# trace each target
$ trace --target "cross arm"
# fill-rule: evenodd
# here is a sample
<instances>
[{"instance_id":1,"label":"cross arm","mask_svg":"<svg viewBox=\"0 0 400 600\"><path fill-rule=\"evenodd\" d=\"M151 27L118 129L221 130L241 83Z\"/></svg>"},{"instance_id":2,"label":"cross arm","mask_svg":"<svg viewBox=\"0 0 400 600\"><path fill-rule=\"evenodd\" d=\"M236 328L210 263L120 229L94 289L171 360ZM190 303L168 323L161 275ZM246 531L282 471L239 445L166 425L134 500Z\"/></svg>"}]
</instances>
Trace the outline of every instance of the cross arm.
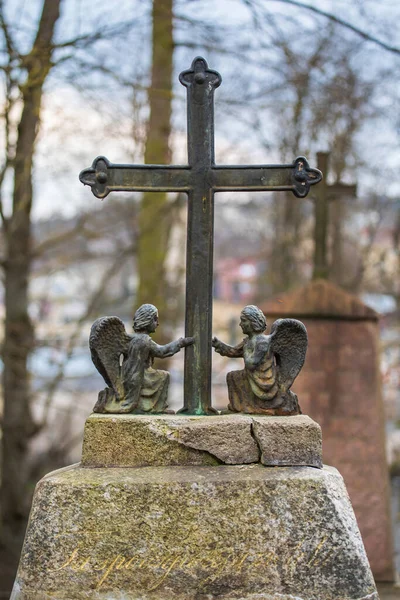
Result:
<instances>
[{"instance_id":1,"label":"cross arm","mask_svg":"<svg viewBox=\"0 0 400 600\"><path fill-rule=\"evenodd\" d=\"M104 198L112 191L164 191L168 192L177 191L187 191L189 187L190 168L186 166L140 165L111 164L105 157L97 157L90 168L85 169L80 173L79 178L82 183L90 186L94 195L99 198Z\"/></svg>"},{"instance_id":2,"label":"cross arm","mask_svg":"<svg viewBox=\"0 0 400 600\"><path fill-rule=\"evenodd\" d=\"M339 182L332 185L327 186L327 190L328 200L334 200L339 197L340 198L355 198L357 195L357 184L347 184Z\"/></svg>"},{"instance_id":3,"label":"cross arm","mask_svg":"<svg viewBox=\"0 0 400 600\"><path fill-rule=\"evenodd\" d=\"M322 178L322 174L319 170L309 167L308 161L303 157L298 157L292 164L274 165L236 166L213 166L213 181L215 191L276 191L290 190L298 197L303 197L307 196L311 185L317 184Z\"/></svg>"}]
</instances>

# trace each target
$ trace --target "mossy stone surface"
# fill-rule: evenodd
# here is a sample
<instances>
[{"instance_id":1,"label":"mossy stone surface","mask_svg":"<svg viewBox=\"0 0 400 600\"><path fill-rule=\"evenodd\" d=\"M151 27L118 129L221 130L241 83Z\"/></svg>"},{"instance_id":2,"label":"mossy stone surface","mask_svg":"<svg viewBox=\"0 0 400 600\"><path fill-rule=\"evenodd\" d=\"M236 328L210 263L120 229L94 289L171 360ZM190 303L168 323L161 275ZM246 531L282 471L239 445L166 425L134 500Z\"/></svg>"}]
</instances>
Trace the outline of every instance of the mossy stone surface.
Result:
<instances>
[{"instance_id":1,"label":"mossy stone surface","mask_svg":"<svg viewBox=\"0 0 400 600\"><path fill-rule=\"evenodd\" d=\"M179 443L171 426L176 418L169 415L163 416L117 415L92 414L86 421L85 426L81 461L83 466L108 467L126 467L176 465L216 465L220 462L208 453L191 448Z\"/></svg>"},{"instance_id":2,"label":"mossy stone surface","mask_svg":"<svg viewBox=\"0 0 400 600\"><path fill-rule=\"evenodd\" d=\"M94 467L190 466L215 466L223 464L248 464L261 462L266 465L280 465L309 466L322 467L321 427L307 416L279 417L268 417L236 414L206 417L202 416L167 415L118 415L92 414L87 420L85 426L82 456L82 466Z\"/></svg>"},{"instance_id":3,"label":"mossy stone surface","mask_svg":"<svg viewBox=\"0 0 400 600\"><path fill-rule=\"evenodd\" d=\"M354 515L341 476L333 468L290 467L268 468L256 465L207 467L85 468L76 466L49 474L37 486L12 600L300 600L377 600L377 593Z\"/></svg>"}]
</instances>

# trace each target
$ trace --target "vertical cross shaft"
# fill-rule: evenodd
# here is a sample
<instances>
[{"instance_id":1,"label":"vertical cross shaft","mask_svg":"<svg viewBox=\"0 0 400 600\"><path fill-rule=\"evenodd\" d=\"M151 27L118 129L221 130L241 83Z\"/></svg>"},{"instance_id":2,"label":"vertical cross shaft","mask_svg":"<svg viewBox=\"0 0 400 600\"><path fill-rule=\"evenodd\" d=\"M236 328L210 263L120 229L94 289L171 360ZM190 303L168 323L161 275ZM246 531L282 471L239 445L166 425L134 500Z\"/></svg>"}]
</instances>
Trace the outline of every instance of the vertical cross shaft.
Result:
<instances>
[{"instance_id":1,"label":"vertical cross shaft","mask_svg":"<svg viewBox=\"0 0 400 600\"><path fill-rule=\"evenodd\" d=\"M186 313L185 320L186 336L195 336L195 345L186 348L184 374L184 406L182 411L197 414L208 414L216 411L211 408L211 359L213 263L214 194L211 169L214 164L214 128L213 101L214 89L220 85L221 77L217 72L209 70L205 59L197 58L193 61L191 69L181 74L180 81L187 88L188 102L187 124L188 130L188 163L192 174L191 185L188 196L187 255L186 294Z\"/></svg>"}]
</instances>

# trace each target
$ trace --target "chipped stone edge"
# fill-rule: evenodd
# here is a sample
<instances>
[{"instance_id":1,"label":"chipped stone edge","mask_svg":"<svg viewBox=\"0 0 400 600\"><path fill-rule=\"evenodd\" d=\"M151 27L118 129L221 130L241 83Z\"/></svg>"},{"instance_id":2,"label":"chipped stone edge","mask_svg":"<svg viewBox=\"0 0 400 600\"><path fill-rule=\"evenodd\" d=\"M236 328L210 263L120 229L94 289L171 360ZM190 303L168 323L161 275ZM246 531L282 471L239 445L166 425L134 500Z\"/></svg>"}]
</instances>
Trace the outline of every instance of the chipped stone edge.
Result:
<instances>
[{"instance_id":1,"label":"chipped stone edge","mask_svg":"<svg viewBox=\"0 0 400 600\"><path fill-rule=\"evenodd\" d=\"M252 417L251 430L251 435L255 440L258 446L260 454L259 462L260 462L265 466L308 466L320 469L324 468L323 467L322 454L322 442L321 445L319 455L315 461L307 461L307 465L305 460L300 460L296 462L292 461L274 460L268 459L264 453L261 442L257 433L256 420ZM311 419L312 423L316 423L316 422ZM321 429L318 423L317 424L321 430Z\"/></svg>"},{"instance_id":2,"label":"chipped stone edge","mask_svg":"<svg viewBox=\"0 0 400 600\"><path fill-rule=\"evenodd\" d=\"M261 456L260 448L257 440L254 436L252 431L253 429L253 420L246 415L238 415L238 421L240 417L241 424L246 425L246 430L245 435L249 434L249 441L252 440L255 447L258 451L257 455L253 458L249 456L249 459L243 458L240 462L228 461L220 454L204 448L203 446L182 438L179 434L184 431L183 428L178 427L174 428L172 426L171 431L165 435L172 441L174 441L187 448L194 449L205 453L216 459L222 464L226 465L249 464L256 464L260 462ZM199 426L196 426L196 421L194 421L194 429L198 428L200 429L204 427L203 421ZM151 428L155 426L150 425Z\"/></svg>"},{"instance_id":3,"label":"chipped stone edge","mask_svg":"<svg viewBox=\"0 0 400 600\"><path fill-rule=\"evenodd\" d=\"M172 441L174 441L188 448L191 448L205 453L217 459L222 464L254 464L261 463L265 466L308 466L321 469L323 468L322 455L314 461L303 461L305 460L294 461L270 460L265 458L260 440L257 434L255 425L257 414L255 417L240 414L239 416L244 422L249 424L249 432L251 437L255 442L258 448L258 456L257 460L243 461L239 463L229 463L216 453L206 450L202 447L187 440L184 440L179 437L179 427L174 428L173 423L168 433L161 432L156 423L147 425L157 435L166 435ZM315 423L310 417L311 423Z\"/></svg>"},{"instance_id":4,"label":"chipped stone edge","mask_svg":"<svg viewBox=\"0 0 400 600\"><path fill-rule=\"evenodd\" d=\"M161 438L166 438L170 441L183 447L191 449L213 458L221 465L234 465L257 464L261 463L265 466L277 466L288 467L307 466L320 469L323 469L322 452L315 461L307 461L303 460L295 461L272 460L265 457L260 439L257 435L255 425L256 419L263 415L250 415L238 413L237 415L230 415L249 425L249 432L258 449L258 455L257 459L245 460L238 462L228 462L222 457L216 453L206 449L197 444L192 443L188 440L180 439L179 433L181 429L179 422L182 418L175 415L160 415L153 415L154 420L143 419L145 425L152 433ZM196 422L202 417L188 416L188 423L196 429ZM315 424L320 428L319 424L305 414L308 418L312 422L308 425ZM226 415L218 415L214 419L222 418ZM91 464L85 462L84 466L91 467ZM279 422L275 421L272 423L276 426ZM280 417L279 418L286 419L291 417ZM163 422L161 426L161 419Z\"/></svg>"}]
</instances>

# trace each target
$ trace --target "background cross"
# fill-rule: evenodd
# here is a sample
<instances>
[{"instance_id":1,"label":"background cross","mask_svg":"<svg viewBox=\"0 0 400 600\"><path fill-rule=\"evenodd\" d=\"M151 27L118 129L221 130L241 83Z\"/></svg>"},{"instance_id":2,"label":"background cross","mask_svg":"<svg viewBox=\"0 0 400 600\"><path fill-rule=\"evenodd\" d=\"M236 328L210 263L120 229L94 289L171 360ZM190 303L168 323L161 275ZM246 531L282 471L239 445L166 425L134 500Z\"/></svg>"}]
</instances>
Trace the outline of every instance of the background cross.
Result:
<instances>
[{"instance_id":1,"label":"background cross","mask_svg":"<svg viewBox=\"0 0 400 600\"><path fill-rule=\"evenodd\" d=\"M342 272L342 237L341 230L344 219L342 213L342 202L344 199L355 198L357 194L357 185L338 182L328 185L327 180L328 176L329 152L317 152L317 166L325 174L325 179L317 189L314 194L315 206L314 213L315 217L314 234L314 260L313 279L327 279L334 274ZM331 274L328 262L328 227L331 219L335 232L334 239L332 245ZM329 205L331 201L335 201L335 210L332 212L337 214L330 215Z\"/></svg>"},{"instance_id":2,"label":"background cross","mask_svg":"<svg viewBox=\"0 0 400 600\"><path fill-rule=\"evenodd\" d=\"M221 84L221 76L215 71L209 69L206 60L197 56L189 69L179 75L180 82L187 88L187 111L188 165L178 166L146 165L114 165L103 157L96 158L91 168L83 170L79 177L81 182L90 186L94 195L102 199L111 191L184 191L188 196L185 336L195 336L195 345L186 348L184 374L184 406L181 413L203 415L215 412L211 405L211 368L213 253L214 193L224 191L277 191L290 190L298 197L306 197L311 185L318 183L323 178L319 170L310 168L305 157L298 157L292 164L276 165L260 165L222 166L214 164L214 119L213 110L214 90Z\"/></svg>"}]
</instances>

